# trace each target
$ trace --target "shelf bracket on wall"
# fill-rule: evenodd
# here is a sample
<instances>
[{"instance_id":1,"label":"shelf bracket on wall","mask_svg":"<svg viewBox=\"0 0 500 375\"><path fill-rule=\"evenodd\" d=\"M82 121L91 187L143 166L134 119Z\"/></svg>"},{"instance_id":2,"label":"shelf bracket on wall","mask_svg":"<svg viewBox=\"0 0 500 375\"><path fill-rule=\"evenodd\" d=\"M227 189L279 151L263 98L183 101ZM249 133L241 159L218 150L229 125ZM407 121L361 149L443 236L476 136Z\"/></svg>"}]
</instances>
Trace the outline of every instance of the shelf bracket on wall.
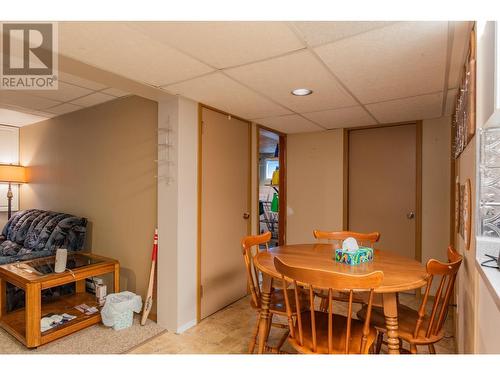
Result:
<instances>
[{"instance_id":1,"label":"shelf bracket on wall","mask_svg":"<svg viewBox=\"0 0 500 375\"><path fill-rule=\"evenodd\" d=\"M169 115L163 126L158 128L158 139L157 152L158 158L154 161L157 163L158 175L154 176L159 180L157 181L162 181L168 185L169 185L173 182L172 171L172 166L175 164L171 157L172 153L172 149L174 146L172 139L173 131L170 125L170 117Z\"/></svg>"}]
</instances>

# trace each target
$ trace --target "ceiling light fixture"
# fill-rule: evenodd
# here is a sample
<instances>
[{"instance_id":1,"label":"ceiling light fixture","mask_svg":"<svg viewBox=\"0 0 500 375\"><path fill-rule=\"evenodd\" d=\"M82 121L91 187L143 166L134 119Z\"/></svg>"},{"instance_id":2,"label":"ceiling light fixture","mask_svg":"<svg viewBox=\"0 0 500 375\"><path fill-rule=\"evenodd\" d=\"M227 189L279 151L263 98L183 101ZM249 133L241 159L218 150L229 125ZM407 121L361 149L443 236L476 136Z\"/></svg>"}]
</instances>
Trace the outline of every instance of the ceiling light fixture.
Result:
<instances>
[{"instance_id":1,"label":"ceiling light fixture","mask_svg":"<svg viewBox=\"0 0 500 375\"><path fill-rule=\"evenodd\" d=\"M299 96L306 96L312 94L313 92L312 90L305 88L299 88L291 91L292 95Z\"/></svg>"}]
</instances>

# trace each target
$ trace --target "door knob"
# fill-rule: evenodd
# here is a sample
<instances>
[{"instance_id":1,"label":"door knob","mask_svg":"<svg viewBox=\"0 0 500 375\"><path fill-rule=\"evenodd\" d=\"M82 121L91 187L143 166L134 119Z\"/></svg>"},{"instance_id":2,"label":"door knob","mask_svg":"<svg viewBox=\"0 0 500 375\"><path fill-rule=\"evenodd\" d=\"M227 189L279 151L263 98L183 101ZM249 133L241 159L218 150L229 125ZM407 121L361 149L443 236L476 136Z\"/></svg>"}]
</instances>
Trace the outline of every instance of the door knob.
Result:
<instances>
[{"instance_id":1,"label":"door knob","mask_svg":"<svg viewBox=\"0 0 500 375\"><path fill-rule=\"evenodd\" d=\"M244 213L243 214L243 219L249 219L250 217L250 213L246 212Z\"/></svg>"},{"instance_id":2,"label":"door knob","mask_svg":"<svg viewBox=\"0 0 500 375\"><path fill-rule=\"evenodd\" d=\"M410 220L415 218L415 213L413 211L409 211L411 212L408 212L406 216L408 217L406 218Z\"/></svg>"}]
</instances>

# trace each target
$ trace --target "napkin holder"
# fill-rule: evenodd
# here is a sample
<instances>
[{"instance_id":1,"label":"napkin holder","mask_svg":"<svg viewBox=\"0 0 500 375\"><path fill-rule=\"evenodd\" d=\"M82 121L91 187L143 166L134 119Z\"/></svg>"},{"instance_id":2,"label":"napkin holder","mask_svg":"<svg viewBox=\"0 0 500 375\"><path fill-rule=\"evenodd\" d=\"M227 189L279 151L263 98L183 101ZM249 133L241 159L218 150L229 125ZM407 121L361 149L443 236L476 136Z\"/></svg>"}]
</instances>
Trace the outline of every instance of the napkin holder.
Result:
<instances>
[{"instance_id":1,"label":"napkin holder","mask_svg":"<svg viewBox=\"0 0 500 375\"><path fill-rule=\"evenodd\" d=\"M359 247L359 249L353 251L341 249L336 249L335 259L337 262L344 263L350 265L355 265L374 260L373 259L373 249L366 247Z\"/></svg>"},{"instance_id":2,"label":"napkin holder","mask_svg":"<svg viewBox=\"0 0 500 375\"><path fill-rule=\"evenodd\" d=\"M337 262L344 263L350 265L355 265L373 260L373 249L368 247L359 247L356 240L350 237L345 240L341 249L335 249L335 259Z\"/></svg>"}]
</instances>

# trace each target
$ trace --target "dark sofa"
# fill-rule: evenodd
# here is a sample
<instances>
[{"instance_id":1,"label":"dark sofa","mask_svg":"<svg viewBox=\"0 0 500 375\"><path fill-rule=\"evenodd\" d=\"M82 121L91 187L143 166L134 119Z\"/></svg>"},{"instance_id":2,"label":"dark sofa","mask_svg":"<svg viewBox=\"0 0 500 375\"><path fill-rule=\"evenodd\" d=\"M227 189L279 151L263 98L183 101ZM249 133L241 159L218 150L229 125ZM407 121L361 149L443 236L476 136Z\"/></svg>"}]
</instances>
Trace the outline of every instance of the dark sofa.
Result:
<instances>
[{"instance_id":1,"label":"dark sofa","mask_svg":"<svg viewBox=\"0 0 500 375\"><path fill-rule=\"evenodd\" d=\"M66 248L70 251L77 251L83 249L86 232L87 219L63 213L33 209L28 210L19 211L12 216L3 229L0 238L0 264L5 264L23 260L42 257L54 254L57 248Z\"/></svg>"},{"instance_id":2,"label":"dark sofa","mask_svg":"<svg viewBox=\"0 0 500 375\"><path fill-rule=\"evenodd\" d=\"M83 249L86 235L87 219L63 213L33 209L16 212L4 227L0 236L0 264L5 264L53 255L57 248L65 248L69 251L78 251ZM7 285L7 311L24 306L24 292L11 285ZM59 293L63 290L49 290L44 295Z\"/></svg>"}]
</instances>

